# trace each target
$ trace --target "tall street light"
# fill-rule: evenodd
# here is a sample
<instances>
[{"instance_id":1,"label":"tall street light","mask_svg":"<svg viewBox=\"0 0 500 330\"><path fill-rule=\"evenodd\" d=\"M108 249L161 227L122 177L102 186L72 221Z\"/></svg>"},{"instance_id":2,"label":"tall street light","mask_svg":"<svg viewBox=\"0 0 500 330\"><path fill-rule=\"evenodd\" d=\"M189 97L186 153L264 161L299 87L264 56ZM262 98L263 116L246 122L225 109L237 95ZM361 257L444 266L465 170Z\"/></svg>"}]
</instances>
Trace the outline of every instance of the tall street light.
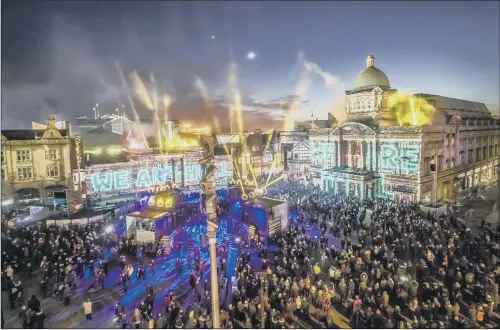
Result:
<instances>
[{"instance_id":1,"label":"tall street light","mask_svg":"<svg viewBox=\"0 0 500 330\"><path fill-rule=\"evenodd\" d=\"M203 153L204 158L199 161L204 170L204 175L200 183L200 185L205 194L205 204L207 220L207 227L210 249L211 285L212 297L212 306L213 328L215 329L220 328L219 293L218 292L219 288L217 274L216 237L216 231L218 227L215 203L216 203L216 196L214 174L215 176L216 167L214 163L214 137L211 136L202 141Z\"/></svg>"}]
</instances>

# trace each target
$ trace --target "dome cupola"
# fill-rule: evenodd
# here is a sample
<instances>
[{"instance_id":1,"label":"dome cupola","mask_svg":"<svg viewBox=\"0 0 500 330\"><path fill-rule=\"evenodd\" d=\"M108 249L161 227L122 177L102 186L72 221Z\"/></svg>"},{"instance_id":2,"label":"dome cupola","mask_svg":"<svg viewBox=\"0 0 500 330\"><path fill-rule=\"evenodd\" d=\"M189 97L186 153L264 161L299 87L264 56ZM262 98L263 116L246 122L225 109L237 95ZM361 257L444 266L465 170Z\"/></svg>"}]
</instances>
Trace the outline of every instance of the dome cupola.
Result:
<instances>
[{"instance_id":1,"label":"dome cupola","mask_svg":"<svg viewBox=\"0 0 500 330\"><path fill-rule=\"evenodd\" d=\"M390 87L389 81L387 77L383 71L375 67L375 58L373 55L369 55L366 60L366 68L362 71L354 78L353 83L352 91L359 91L370 90L376 87L379 87L383 89L389 89Z\"/></svg>"}]
</instances>

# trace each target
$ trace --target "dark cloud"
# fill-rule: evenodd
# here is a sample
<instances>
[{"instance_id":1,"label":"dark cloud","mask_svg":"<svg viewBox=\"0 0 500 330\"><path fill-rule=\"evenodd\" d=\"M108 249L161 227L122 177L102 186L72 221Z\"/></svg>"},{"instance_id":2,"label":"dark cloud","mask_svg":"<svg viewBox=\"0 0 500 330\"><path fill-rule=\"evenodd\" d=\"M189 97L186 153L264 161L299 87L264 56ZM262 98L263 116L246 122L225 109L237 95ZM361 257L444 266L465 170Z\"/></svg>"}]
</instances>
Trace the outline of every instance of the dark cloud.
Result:
<instances>
[{"instance_id":1,"label":"dark cloud","mask_svg":"<svg viewBox=\"0 0 500 330\"><path fill-rule=\"evenodd\" d=\"M33 79L30 75L22 71L18 71L15 66L8 63L2 68L2 72L9 72L11 77L16 72L21 76L14 80L2 78L2 110L3 114L2 127L8 127L20 120L29 121L43 121L47 114L55 114L59 120L69 120L79 115L91 115L93 106L97 102L116 105L119 101L122 92L117 79L117 75L109 65L98 57L84 29L68 23L59 17L52 19L51 32L44 46L45 59L49 58L48 63L35 63L35 67L43 67L43 72ZM33 60L38 62L41 49L33 48Z\"/></svg>"},{"instance_id":2,"label":"dark cloud","mask_svg":"<svg viewBox=\"0 0 500 330\"><path fill-rule=\"evenodd\" d=\"M308 101L301 100L300 95L292 94L274 99L267 101L258 101L248 98L244 104L246 110L253 112L257 115L272 117L276 121L283 121L285 117L289 116L293 110L299 109L301 105Z\"/></svg>"},{"instance_id":3,"label":"dark cloud","mask_svg":"<svg viewBox=\"0 0 500 330\"><path fill-rule=\"evenodd\" d=\"M169 118L213 125L213 118L217 117L221 126L229 126L229 112L231 101L225 97L215 97L211 107L207 106L193 85L194 78L200 73L208 86L227 85L225 74L217 65L203 66L192 55L186 42L186 29L172 17L168 24L170 29L164 34L150 35L134 30L125 30L123 37L113 31L103 30L103 34L109 33L116 36L105 45L95 34L95 27L79 24L78 18L60 12L39 23L45 23L44 32L45 43L37 42L30 51L31 64L26 57L20 64L12 55L2 68L2 128L12 128L29 127L31 121L44 122L49 113L55 115L58 120L69 120L81 116L93 116L93 107L99 102L100 114L109 113L124 103L128 118L135 119L134 107L139 118L150 118L154 115L140 103L131 85L130 74L136 69L144 81L146 88L151 92L150 74L154 73L159 95L166 93L172 97L172 103L168 112ZM257 102L251 98L243 96L244 121L246 129L267 128L281 121L293 97L286 96L279 100ZM165 34L169 41L167 52L163 53ZM111 56L109 50L115 48L129 50L116 52ZM154 52L145 51L152 46L159 46ZM118 67L122 70L126 83L122 81ZM164 118L160 110L159 118ZM93 23L100 24L97 18ZM128 97L132 98L132 107ZM34 68L33 73L27 68Z\"/></svg>"}]
</instances>

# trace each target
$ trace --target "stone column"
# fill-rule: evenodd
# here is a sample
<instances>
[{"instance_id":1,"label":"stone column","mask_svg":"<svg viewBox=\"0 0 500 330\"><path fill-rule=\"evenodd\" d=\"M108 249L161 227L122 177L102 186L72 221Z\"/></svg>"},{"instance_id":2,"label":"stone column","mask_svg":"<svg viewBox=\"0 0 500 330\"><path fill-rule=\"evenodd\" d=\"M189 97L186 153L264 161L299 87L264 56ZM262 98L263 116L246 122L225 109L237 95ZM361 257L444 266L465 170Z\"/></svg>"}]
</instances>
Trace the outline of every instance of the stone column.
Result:
<instances>
[{"instance_id":1,"label":"stone column","mask_svg":"<svg viewBox=\"0 0 500 330\"><path fill-rule=\"evenodd\" d=\"M213 328L220 328L220 322L219 299L219 289L217 271L216 243L216 228L209 223L208 226L208 233L210 248L210 266L211 276L212 306Z\"/></svg>"},{"instance_id":2,"label":"stone column","mask_svg":"<svg viewBox=\"0 0 500 330\"><path fill-rule=\"evenodd\" d=\"M369 163L369 170L372 171L373 171L373 141L369 141L368 144L368 153L367 151L368 158L367 156Z\"/></svg>"},{"instance_id":3,"label":"stone column","mask_svg":"<svg viewBox=\"0 0 500 330\"><path fill-rule=\"evenodd\" d=\"M338 141L334 141L334 164L332 164L336 167L338 167L339 158L338 155L339 157L338 148Z\"/></svg>"},{"instance_id":4,"label":"stone column","mask_svg":"<svg viewBox=\"0 0 500 330\"><path fill-rule=\"evenodd\" d=\"M365 165L364 148L363 147L364 141L360 141L360 168L364 169Z\"/></svg>"},{"instance_id":5,"label":"stone column","mask_svg":"<svg viewBox=\"0 0 500 330\"><path fill-rule=\"evenodd\" d=\"M337 143L338 148L337 149L337 166L340 167L343 165L342 162L342 156L341 152L342 146L341 140L337 141Z\"/></svg>"},{"instance_id":6,"label":"stone column","mask_svg":"<svg viewBox=\"0 0 500 330\"><path fill-rule=\"evenodd\" d=\"M360 185L361 192L360 193L360 197L361 199L365 199L366 195L365 197L365 185L364 183Z\"/></svg>"},{"instance_id":7,"label":"stone column","mask_svg":"<svg viewBox=\"0 0 500 330\"><path fill-rule=\"evenodd\" d=\"M352 141L347 141L347 153L348 157L347 162L347 166L352 167Z\"/></svg>"}]
</instances>

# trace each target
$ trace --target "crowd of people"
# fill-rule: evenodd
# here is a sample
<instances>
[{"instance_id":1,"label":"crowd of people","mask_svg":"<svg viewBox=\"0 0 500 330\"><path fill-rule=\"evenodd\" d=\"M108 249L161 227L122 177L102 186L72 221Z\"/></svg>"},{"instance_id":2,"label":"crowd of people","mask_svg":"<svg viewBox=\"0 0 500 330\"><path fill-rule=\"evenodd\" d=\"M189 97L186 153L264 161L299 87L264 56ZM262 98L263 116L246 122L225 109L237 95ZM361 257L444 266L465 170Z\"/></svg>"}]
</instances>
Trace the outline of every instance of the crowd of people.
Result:
<instances>
[{"instance_id":1,"label":"crowd of people","mask_svg":"<svg viewBox=\"0 0 500 330\"><path fill-rule=\"evenodd\" d=\"M431 214L421 215L418 205L406 202L381 199L361 201L355 198L333 195L310 183L284 179L267 188L268 196L288 201L291 216L288 230L264 241L256 237L242 237L240 242L228 241L218 249L219 296L221 328L259 328L335 327L340 321L337 315L343 315L352 328L430 328L474 328L496 326L500 278L500 235L497 228L483 222L475 235L463 221L450 214L437 217ZM17 273L30 273L39 267L42 273L40 296L55 295L68 305L75 281L88 268L101 282L108 274L107 264L102 254L102 224L71 228L62 228L41 224L34 227L5 231L9 252L3 254L2 288L8 288L12 309L18 308L25 328L43 328L44 313L37 297L33 296L25 303L22 282L15 277ZM177 258L176 265L177 276L189 274L187 293L180 295L171 291L165 296L159 313L155 313L155 291L153 284L146 284L146 295L132 313L118 302L115 309L115 322L124 329L130 325L136 328L211 328L213 324L210 280L206 273L208 269L199 254L190 255L188 266ZM118 263L122 270L119 280L125 293L134 268L122 256ZM136 254L139 265L135 274L140 281L148 266L155 273L155 262L142 266L142 249L138 248ZM83 310L87 320L92 320L92 301L84 301ZM229 203L219 203L218 215L229 213ZM238 250L235 264L229 264L231 248ZM191 214L195 208L187 208L184 212ZM51 291L49 285L51 281L55 283Z\"/></svg>"},{"instance_id":2,"label":"crowd of people","mask_svg":"<svg viewBox=\"0 0 500 330\"><path fill-rule=\"evenodd\" d=\"M18 311L24 328L43 328L45 317L39 298L44 299L50 296L56 297L66 306L71 303L71 297L76 286L77 279L83 277L86 271L89 276L101 273L107 272L107 262L104 257L103 244L107 243L113 246L114 242L104 239L105 232L103 223L89 224L85 226L73 225L63 227L40 222L33 225L7 229L2 232L2 290L7 291L9 299L9 309ZM28 300L25 296L24 280L28 281L33 276L39 278L39 295L33 294Z\"/></svg>"},{"instance_id":3,"label":"crowd of people","mask_svg":"<svg viewBox=\"0 0 500 330\"><path fill-rule=\"evenodd\" d=\"M278 284L271 291L295 309L303 312L311 306L318 312L316 318L326 325L331 321L326 313L332 305L341 310L344 304L352 327L387 328L472 328L485 326L495 317L499 298L497 286L500 282L499 245L500 233L489 224L483 222L478 234L474 235L464 222L451 215L436 217L430 214L421 216L417 204L380 199L363 203L353 199L341 199L322 191L317 187L284 181L277 184L271 194L287 200L299 210L300 216L295 226L279 240L280 262L276 280ZM318 242L305 235L304 224L308 221L319 224L322 234ZM341 249L327 245L329 234L341 240ZM367 204L371 210L370 220L365 220Z\"/></svg>"}]
</instances>

